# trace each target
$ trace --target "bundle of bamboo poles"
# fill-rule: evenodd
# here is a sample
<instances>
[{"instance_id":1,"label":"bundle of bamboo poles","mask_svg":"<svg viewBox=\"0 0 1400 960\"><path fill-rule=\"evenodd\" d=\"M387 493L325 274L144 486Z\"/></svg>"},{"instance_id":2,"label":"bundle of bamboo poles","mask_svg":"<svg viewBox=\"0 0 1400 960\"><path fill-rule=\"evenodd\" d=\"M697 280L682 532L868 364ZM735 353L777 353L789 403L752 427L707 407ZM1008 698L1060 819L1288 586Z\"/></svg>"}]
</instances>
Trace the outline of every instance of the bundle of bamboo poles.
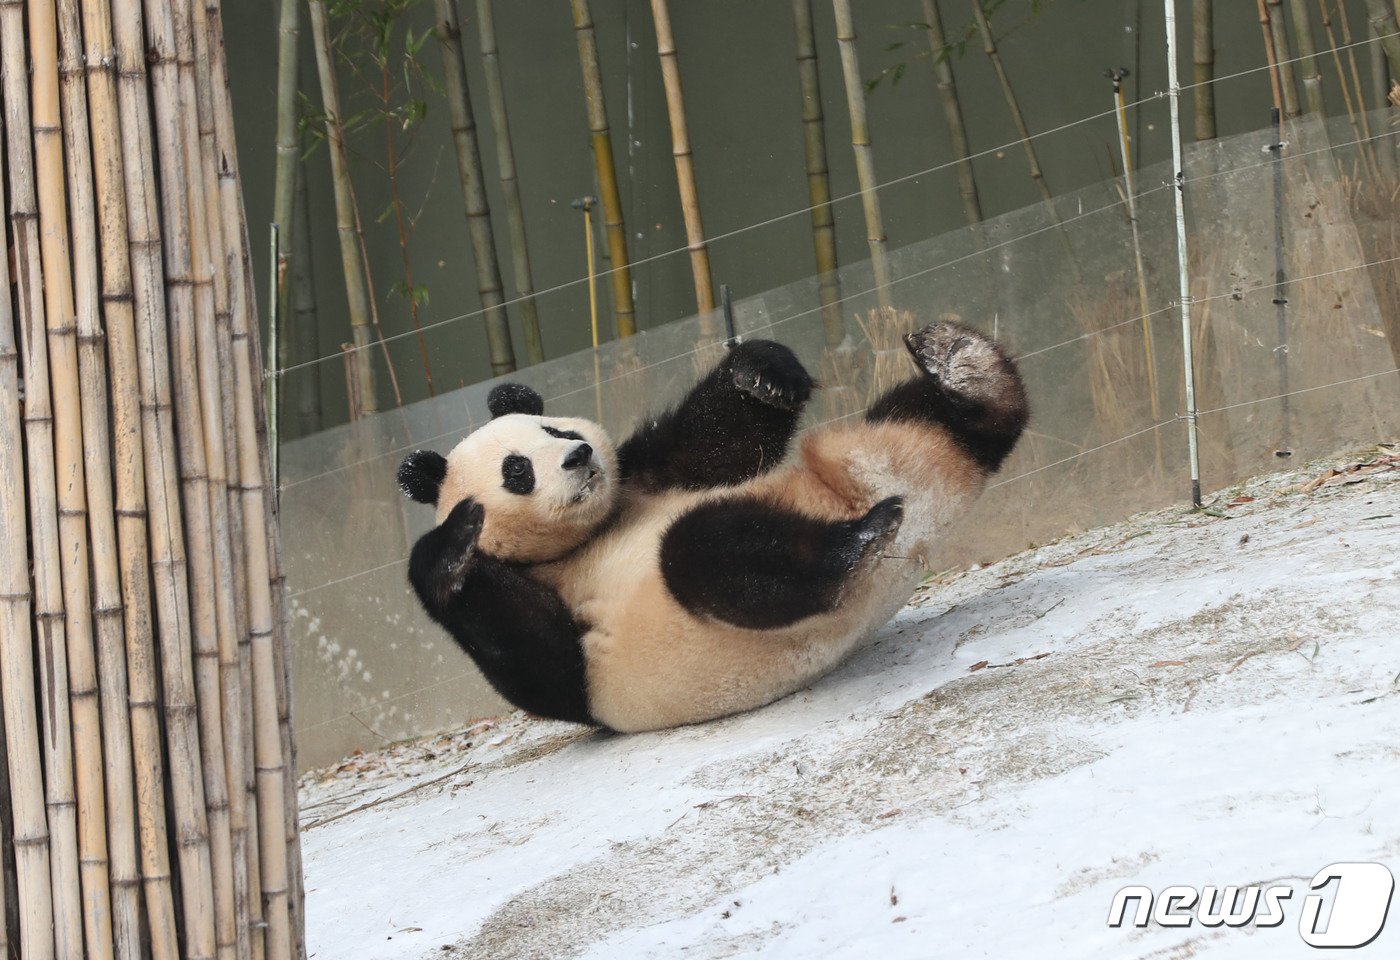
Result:
<instances>
[{"instance_id":1,"label":"bundle of bamboo poles","mask_svg":"<svg viewBox=\"0 0 1400 960\"><path fill-rule=\"evenodd\" d=\"M6 783L0 782L0 823L15 856L0 927L0 955L27 958L290 958L302 955L300 877L275 502L270 493L253 293L217 0L0 0L0 87L4 132L0 177L7 255L0 258L0 652Z\"/></svg>"}]
</instances>

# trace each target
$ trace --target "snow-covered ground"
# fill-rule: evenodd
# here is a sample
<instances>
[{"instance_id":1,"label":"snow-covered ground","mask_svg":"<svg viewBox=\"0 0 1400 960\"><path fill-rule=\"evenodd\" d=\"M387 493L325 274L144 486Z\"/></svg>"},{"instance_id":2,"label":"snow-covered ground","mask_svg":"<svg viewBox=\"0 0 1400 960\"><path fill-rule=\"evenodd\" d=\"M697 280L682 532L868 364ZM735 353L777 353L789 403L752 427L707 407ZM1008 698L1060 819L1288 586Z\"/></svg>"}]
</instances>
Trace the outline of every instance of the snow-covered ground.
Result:
<instances>
[{"instance_id":1,"label":"snow-covered ground","mask_svg":"<svg viewBox=\"0 0 1400 960\"><path fill-rule=\"evenodd\" d=\"M319 960L449 957L996 957L1314 957L1297 932L1311 878L1334 861L1378 861L1400 876L1400 460L1385 448L1345 462L1374 465L1332 476L1321 466L1265 478L1214 497L1206 513L1177 509L1142 516L928 584L905 611L845 665L806 691L746 716L657 734L614 736L516 716L364 757L304 777L302 796L309 952ZM1112 896L1126 886L1290 885L1279 927L1108 927ZM1346 955L1400 957L1400 903L1373 944Z\"/></svg>"}]
</instances>

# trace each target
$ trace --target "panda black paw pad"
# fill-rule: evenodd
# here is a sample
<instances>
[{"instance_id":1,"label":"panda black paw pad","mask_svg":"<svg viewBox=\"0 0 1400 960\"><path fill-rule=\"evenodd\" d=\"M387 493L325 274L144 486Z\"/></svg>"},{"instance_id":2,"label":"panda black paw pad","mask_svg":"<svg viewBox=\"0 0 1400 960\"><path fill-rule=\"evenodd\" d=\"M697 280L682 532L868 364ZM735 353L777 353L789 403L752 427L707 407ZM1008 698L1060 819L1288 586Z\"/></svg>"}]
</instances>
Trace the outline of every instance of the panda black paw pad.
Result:
<instances>
[{"instance_id":1,"label":"panda black paw pad","mask_svg":"<svg viewBox=\"0 0 1400 960\"><path fill-rule=\"evenodd\" d=\"M450 534L456 547L464 551L469 551L477 544L484 522L484 507L472 499L468 498L455 506L442 525Z\"/></svg>"},{"instance_id":2,"label":"panda black paw pad","mask_svg":"<svg viewBox=\"0 0 1400 960\"><path fill-rule=\"evenodd\" d=\"M750 341L735 348L729 359L730 369L735 387L742 393L769 406L788 411L797 411L810 399L814 382L801 363L788 348L771 341Z\"/></svg>"},{"instance_id":3,"label":"panda black paw pad","mask_svg":"<svg viewBox=\"0 0 1400 960\"><path fill-rule=\"evenodd\" d=\"M994 342L971 328L951 323L930 324L905 338L906 345L919 367L953 394L977 395L984 392L1003 376L1007 361Z\"/></svg>"}]
</instances>

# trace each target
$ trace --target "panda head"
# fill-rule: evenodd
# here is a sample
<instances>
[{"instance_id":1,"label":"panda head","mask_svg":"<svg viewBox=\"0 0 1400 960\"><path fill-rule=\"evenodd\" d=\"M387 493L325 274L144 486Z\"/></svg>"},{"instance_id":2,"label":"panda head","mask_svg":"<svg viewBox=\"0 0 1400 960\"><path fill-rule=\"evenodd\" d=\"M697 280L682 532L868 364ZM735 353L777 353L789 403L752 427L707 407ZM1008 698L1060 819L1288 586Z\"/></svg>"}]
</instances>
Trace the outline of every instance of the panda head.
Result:
<instances>
[{"instance_id":1,"label":"panda head","mask_svg":"<svg viewBox=\"0 0 1400 960\"><path fill-rule=\"evenodd\" d=\"M618 490L616 447L600 425L585 419L543 417L543 401L535 391L521 384L501 384L491 391L487 404L494 419L462 440L447 457L431 451L416 451L405 458L398 471L399 487L414 501L435 505L437 523L442 523L456 505L469 497L484 507L484 522L478 545L487 553L503 560L534 563L557 559L584 543L611 514Z\"/></svg>"}]
</instances>

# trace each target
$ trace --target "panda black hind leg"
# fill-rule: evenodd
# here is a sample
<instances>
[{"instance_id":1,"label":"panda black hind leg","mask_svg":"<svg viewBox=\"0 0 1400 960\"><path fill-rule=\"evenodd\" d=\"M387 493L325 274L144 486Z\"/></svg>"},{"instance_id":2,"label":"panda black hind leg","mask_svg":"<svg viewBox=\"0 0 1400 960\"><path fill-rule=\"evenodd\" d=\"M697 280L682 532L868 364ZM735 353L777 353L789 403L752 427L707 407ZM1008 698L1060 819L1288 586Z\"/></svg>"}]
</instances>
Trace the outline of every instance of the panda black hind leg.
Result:
<instances>
[{"instance_id":1,"label":"panda black hind leg","mask_svg":"<svg viewBox=\"0 0 1400 960\"><path fill-rule=\"evenodd\" d=\"M903 516L902 499L893 496L874 505L864 516L848 521L824 521L754 498L728 499L700 506L679 519L664 536L661 548L661 570L668 589L681 605L693 614L749 629L774 629L836 609L855 573L868 567L895 536Z\"/></svg>"},{"instance_id":2,"label":"panda black hind leg","mask_svg":"<svg viewBox=\"0 0 1400 960\"><path fill-rule=\"evenodd\" d=\"M791 350L773 341L753 340L738 345L673 409L651 419L619 448L619 463L624 482L645 490L682 489L694 490L741 483L777 466L783 459L815 383Z\"/></svg>"},{"instance_id":3,"label":"panda black hind leg","mask_svg":"<svg viewBox=\"0 0 1400 960\"><path fill-rule=\"evenodd\" d=\"M1029 418L1025 388L1013 362L999 344L977 331L963 325L945 322L927 326L905 337L906 345L922 373L889 391L867 411L867 420L872 422L895 421L931 422L947 430L957 444L989 473L998 469L1017 441Z\"/></svg>"}]
</instances>

